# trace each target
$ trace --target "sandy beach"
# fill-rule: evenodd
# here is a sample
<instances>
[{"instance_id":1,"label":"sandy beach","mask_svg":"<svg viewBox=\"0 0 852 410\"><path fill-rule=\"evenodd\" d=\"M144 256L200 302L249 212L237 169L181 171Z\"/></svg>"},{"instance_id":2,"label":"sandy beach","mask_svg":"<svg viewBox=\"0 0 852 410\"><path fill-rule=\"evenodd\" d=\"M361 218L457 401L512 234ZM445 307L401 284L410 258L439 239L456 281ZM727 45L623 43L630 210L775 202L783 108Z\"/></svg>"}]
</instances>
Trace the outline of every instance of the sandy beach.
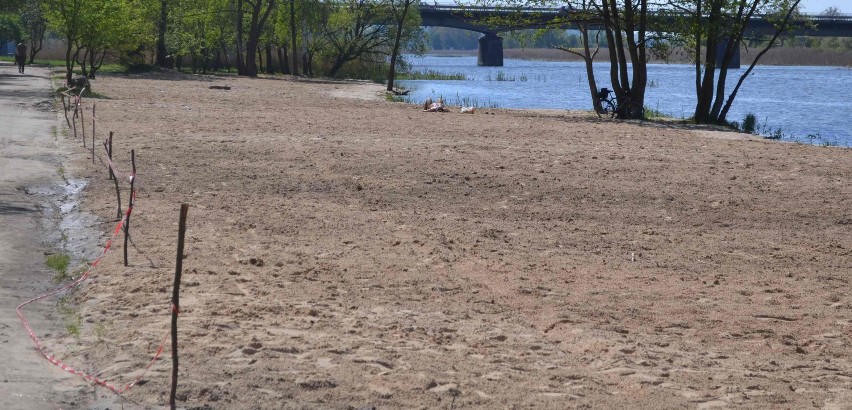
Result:
<instances>
[{"instance_id":1,"label":"sandy beach","mask_svg":"<svg viewBox=\"0 0 852 410\"><path fill-rule=\"evenodd\" d=\"M380 84L284 78L255 79L167 74L98 77L93 89L108 98L84 100L97 103L98 144L113 130L116 164L128 172L130 149L136 150L139 192L131 223L130 267L124 268L118 243L75 297L84 322L80 338L56 348L66 360L122 384L140 373L168 328L179 206L190 204L181 301L179 405L188 408L243 409L413 409L716 408L845 408L852 400L852 234L852 149L764 141L738 133L707 130L684 125L600 120L586 113L480 109L474 114L422 112L422 107L385 101ZM104 169L79 146L73 155L81 176L89 180L82 208L98 216L105 236L115 225L115 193ZM168 352L126 396L125 408L166 405L171 361Z\"/></svg>"}]
</instances>

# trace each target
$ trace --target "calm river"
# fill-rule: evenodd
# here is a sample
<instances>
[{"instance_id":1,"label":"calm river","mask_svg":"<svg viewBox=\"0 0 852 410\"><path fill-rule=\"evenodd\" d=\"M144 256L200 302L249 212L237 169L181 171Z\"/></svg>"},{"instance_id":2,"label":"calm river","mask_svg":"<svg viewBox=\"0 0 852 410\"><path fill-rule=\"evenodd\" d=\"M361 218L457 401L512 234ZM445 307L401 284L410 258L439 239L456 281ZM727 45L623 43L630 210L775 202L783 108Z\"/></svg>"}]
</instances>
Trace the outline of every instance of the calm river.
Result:
<instances>
[{"instance_id":1,"label":"calm river","mask_svg":"<svg viewBox=\"0 0 852 410\"><path fill-rule=\"evenodd\" d=\"M852 146L852 68L799 66L795 67L757 66L742 86L728 116L728 120L741 121L747 113L755 113L758 119L758 129L770 134L780 129L786 140L845 146ZM425 98L442 96L449 104L507 108L592 109L582 62L558 62L506 59L503 67L477 67L475 56L444 57L428 56L409 58L414 72L431 70L448 74L463 74L467 80L419 80L399 81L399 84L410 89L412 102L423 102ZM674 117L686 118L692 115L695 103L694 88L694 68L688 65L653 64L648 66L649 84L646 96L646 106ZM599 87L609 87L608 64L598 63L595 68ZM730 91L745 68L729 71L728 82Z\"/></svg>"}]
</instances>

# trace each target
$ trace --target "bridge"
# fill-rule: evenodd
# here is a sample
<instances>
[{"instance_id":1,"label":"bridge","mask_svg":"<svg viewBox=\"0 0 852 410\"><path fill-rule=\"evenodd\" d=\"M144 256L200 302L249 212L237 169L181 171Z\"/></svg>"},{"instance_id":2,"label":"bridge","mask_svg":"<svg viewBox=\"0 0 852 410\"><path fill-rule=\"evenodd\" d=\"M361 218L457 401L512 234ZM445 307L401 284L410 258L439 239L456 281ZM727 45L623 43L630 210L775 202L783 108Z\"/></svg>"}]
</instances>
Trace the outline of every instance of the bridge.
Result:
<instances>
[{"instance_id":1,"label":"bridge","mask_svg":"<svg viewBox=\"0 0 852 410\"><path fill-rule=\"evenodd\" d=\"M478 65L483 66L503 66L503 54L502 39L498 34L502 32L525 29L548 28L570 29L577 28L577 22L589 23L593 28L599 28L602 24L601 20L589 14L564 8L510 8L443 5L420 5L421 26L434 26L455 28L479 32L485 34L479 40ZM794 22L789 34L799 36L852 37L852 15L825 16L821 15L803 15L804 21ZM751 35L774 34L773 27L765 16L752 17L748 25ZM485 22L489 20L510 21L512 17L524 16L518 25L489 25ZM665 15L651 12L649 18L669 21L677 16ZM737 51L732 68L739 68L739 49Z\"/></svg>"}]
</instances>

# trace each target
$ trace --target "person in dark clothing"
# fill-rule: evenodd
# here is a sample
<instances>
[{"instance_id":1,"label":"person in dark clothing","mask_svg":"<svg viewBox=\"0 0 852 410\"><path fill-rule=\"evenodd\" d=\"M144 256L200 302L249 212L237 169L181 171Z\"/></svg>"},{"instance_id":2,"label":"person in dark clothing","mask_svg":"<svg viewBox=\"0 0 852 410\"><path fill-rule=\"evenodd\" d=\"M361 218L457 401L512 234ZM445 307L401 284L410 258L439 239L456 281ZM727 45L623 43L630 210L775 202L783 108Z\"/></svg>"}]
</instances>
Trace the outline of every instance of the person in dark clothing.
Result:
<instances>
[{"instance_id":1,"label":"person in dark clothing","mask_svg":"<svg viewBox=\"0 0 852 410\"><path fill-rule=\"evenodd\" d=\"M24 42L20 42L16 48L16 62L18 66L19 73L23 74L24 72L25 63L27 58L27 47Z\"/></svg>"}]
</instances>

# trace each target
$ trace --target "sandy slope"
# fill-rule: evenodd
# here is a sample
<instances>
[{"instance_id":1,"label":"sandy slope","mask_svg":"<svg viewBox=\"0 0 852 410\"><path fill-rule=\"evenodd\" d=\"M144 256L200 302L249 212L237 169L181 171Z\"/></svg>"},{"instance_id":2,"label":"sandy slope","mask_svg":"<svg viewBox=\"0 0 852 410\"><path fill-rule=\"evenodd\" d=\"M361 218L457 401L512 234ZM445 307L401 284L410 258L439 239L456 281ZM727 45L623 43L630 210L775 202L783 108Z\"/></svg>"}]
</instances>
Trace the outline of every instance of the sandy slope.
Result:
<instances>
[{"instance_id":1,"label":"sandy slope","mask_svg":"<svg viewBox=\"0 0 852 410\"><path fill-rule=\"evenodd\" d=\"M132 267L122 268L119 246L80 297L87 330L68 360L84 361L107 377L123 380L136 373L166 328L179 203L191 203L181 320L181 404L219 408L492 408L640 407L644 408L742 406L769 408L840 407L852 401L852 301L848 293L852 259L852 150L747 140L737 134L696 131L683 127L599 121L582 115L481 109L475 115L424 113L415 107L353 97L378 94L379 86L319 81L172 76L103 77L95 87L111 99L96 101L101 130L115 130L117 157L126 169L131 147L137 150L141 191L133 218ZM105 232L113 226L114 198L103 169L90 166L92 181L85 204L103 218ZM126 397L145 406L166 403L169 365L164 360ZM233 86L231 91L207 89L212 84Z\"/></svg>"}]
</instances>

